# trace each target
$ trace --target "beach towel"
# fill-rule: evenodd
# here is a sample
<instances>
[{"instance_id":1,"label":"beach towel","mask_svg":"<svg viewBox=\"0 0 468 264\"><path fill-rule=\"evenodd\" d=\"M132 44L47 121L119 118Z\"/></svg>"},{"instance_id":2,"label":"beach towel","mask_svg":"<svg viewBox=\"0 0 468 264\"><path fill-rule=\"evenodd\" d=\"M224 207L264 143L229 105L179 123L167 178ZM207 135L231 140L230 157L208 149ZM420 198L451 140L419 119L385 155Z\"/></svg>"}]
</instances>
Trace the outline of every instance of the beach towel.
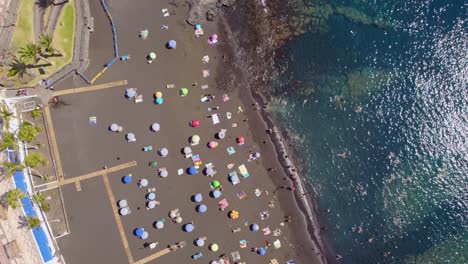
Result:
<instances>
[{"instance_id":1,"label":"beach towel","mask_svg":"<svg viewBox=\"0 0 468 264\"><path fill-rule=\"evenodd\" d=\"M175 84L167 84L166 87L168 89L175 88Z\"/></svg>"},{"instance_id":2,"label":"beach towel","mask_svg":"<svg viewBox=\"0 0 468 264\"><path fill-rule=\"evenodd\" d=\"M192 156L192 161L195 166L199 166L202 165L202 161L199 155L197 154L193 155Z\"/></svg>"},{"instance_id":3,"label":"beach towel","mask_svg":"<svg viewBox=\"0 0 468 264\"><path fill-rule=\"evenodd\" d=\"M239 199L243 199L247 197L247 194L242 190L238 192L237 191L237 195Z\"/></svg>"},{"instance_id":4,"label":"beach towel","mask_svg":"<svg viewBox=\"0 0 468 264\"><path fill-rule=\"evenodd\" d=\"M227 150L228 154L231 155L235 154L235 149L231 146L232 147L228 147Z\"/></svg>"},{"instance_id":5,"label":"beach towel","mask_svg":"<svg viewBox=\"0 0 468 264\"><path fill-rule=\"evenodd\" d=\"M249 177L250 176L244 164L240 165L238 168L240 173L243 177L244 179Z\"/></svg>"},{"instance_id":6,"label":"beach towel","mask_svg":"<svg viewBox=\"0 0 468 264\"><path fill-rule=\"evenodd\" d=\"M236 261L240 261L241 259L240 253L237 251L233 251L235 252L231 252L231 255L234 262Z\"/></svg>"},{"instance_id":7,"label":"beach towel","mask_svg":"<svg viewBox=\"0 0 468 264\"><path fill-rule=\"evenodd\" d=\"M90 117L89 118L89 123L92 124L97 124L97 117L96 116L92 116Z\"/></svg>"},{"instance_id":8,"label":"beach towel","mask_svg":"<svg viewBox=\"0 0 468 264\"><path fill-rule=\"evenodd\" d=\"M219 116L218 114L214 114L211 116L213 124L219 124L220 120L219 122Z\"/></svg>"},{"instance_id":9,"label":"beach towel","mask_svg":"<svg viewBox=\"0 0 468 264\"><path fill-rule=\"evenodd\" d=\"M244 239L243 239L239 241L240 245L240 248L246 248L247 246L247 241Z\"/></svg>"},{"instance_id":10,"label":"beach towel","mask_svg":"<svg viewBox=\"0 0 468 264\"><path fill-rule=\"evenodd\" d=\"M221 210L223 210L229 206L229 204L226 198L223 199L218 203L220 211Z\"/></svg>"},{"instance_id":11,"label":"beach towel","mask_svg":"<svg viewBox=\"0 0 468 264\"><path fill-rule=\"evenodd\" d=\"M207 89L210 87L207 85L203 85L202 84L201 89Z\"/></svg>"},{"instance_id":12,"label":"beach towel","mask_svg":"<svg viewBox=\"0 0 468 264\"><path fill-rule=\"evenodd\" d=\"M278 264L280 263L276 260L278 259L271 259L269 262L269 264Z\"/></svg>"},{"instance_id":13,"label":"beach towel","mask_svg":"<svg viewBox=\"0 0 468 264\"><path fill-rule=\"evenodd\" d=\"M237 175L236 171L231 171L233 172L229 172L229 178L230 182L234 185L236 185L240 183L239 177Z\"/></svg>"},{"instance_id":14,"label":"beach towel","mask_svg":"<svg viewBox=\"0 0 468 264\"><path fill-rule=\"evenodd\" d=\"M203 70L202 72L202 76L205 78L209 77L210 75L210 71L208 70Z\"/></svg>"},{"instance_id":15,"label":"beach towel","mask_svg":"<svg viewBox=\"0 0 468 264\"><path fill-rule=\"evenodd\" d=\"M271 229L270 231L269 227L264 228L262 230L264 235L269 235L271 233Z\"/></svg>"}]
</instances>

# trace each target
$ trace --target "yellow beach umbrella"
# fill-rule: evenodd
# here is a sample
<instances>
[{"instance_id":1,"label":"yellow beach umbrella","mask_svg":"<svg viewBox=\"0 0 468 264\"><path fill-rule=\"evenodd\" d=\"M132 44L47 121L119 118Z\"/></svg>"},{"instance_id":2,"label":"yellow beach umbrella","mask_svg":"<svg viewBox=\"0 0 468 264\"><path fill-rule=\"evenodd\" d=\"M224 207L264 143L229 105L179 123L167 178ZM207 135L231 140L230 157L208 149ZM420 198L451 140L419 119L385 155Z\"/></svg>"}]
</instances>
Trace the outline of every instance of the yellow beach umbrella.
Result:
<instances>
[{"instance_id":1,"label":"yellow beach umbrella","mask_svg":"<svg viewBox=\"0 0 468 264\"><path fill-rule=\"evenodd\" d=\"M231 211L230 210L229 217L232 219L237 219L239 216L239 212L235 210Z\"/></svg>"},{"instance_id":2,"label":"yellow beach umbrella","mask_svg":"<svg viewBox=\"0 0 468 264\"><path fill-rule=\"evenodd\" d=\"M219 250L219 246L216 244L211 244L209 248L210 248L211 251L215 252Z\"/></svg>"},{"instance_id":3,"label":"yellow beach umbrella","mask_svg":"<svg viewBox=\"0 0 468 264\"><path fill-rule=\"evenodd\" d=\"M163 96L162 92L159 91L155 93L155 97L157 98L161 98Z\"/></svg>"}]
</instances>

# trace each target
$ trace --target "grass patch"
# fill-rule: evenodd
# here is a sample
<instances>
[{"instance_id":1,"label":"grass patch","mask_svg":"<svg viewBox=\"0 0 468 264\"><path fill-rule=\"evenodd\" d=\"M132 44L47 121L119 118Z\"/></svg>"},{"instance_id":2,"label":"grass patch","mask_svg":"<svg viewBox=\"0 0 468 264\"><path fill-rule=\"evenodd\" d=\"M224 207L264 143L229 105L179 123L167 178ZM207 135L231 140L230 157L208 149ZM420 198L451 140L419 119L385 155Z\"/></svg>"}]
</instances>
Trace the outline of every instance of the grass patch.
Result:
<instances>
[{"instance_id":1,"label":"grass patch","mask_svg":"<svg viewBox=\"0 0 468 264\"><path fill-rule=\"evenodd\" d=\"M21 0L21 2L18 11L15 31L14 31L10 45L10 47L18 47L23 45L29 42L33 42L35 38L34 39L33 22L33 10L34 0Z\"/></svg>"},{"instance_id":2,"label":"grass patch","mask_svg":"<svg viewBox=\"0 0 468 264\"><path fill-rule=\"evenodd\" d=\"M54 73L72 61L73 57L74 45L75 19L75 4L71 1L66 3L59 18L57 22L56 28L54 32L52 46L60 51L64 55L61 57L51 57L50 60L55 64L46 68L48 74Z\"/></svg>"}]
</instances>

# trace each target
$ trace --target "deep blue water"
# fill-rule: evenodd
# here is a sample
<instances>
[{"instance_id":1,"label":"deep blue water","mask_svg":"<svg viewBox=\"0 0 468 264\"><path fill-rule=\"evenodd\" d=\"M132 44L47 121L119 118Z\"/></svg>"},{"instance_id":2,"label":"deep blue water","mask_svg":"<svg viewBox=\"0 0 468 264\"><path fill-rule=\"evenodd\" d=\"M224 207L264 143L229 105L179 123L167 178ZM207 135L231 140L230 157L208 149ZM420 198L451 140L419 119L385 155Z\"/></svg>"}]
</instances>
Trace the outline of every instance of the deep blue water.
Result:
<instances>
[{"instance_id":1,"label":"deep blue water","mask_svg":"<svg viewBox=\"0 0 468 264\"><path fill-rule=\"evenodd\" d=\"M297 17L318 18L305 27L305 33L290 40L282 50L278 64L282 71L274 85L276 103L273 108L285 127L291 134L299 155L305 162L306 176L321 208L330 210L324 216L328 225L328 235L337 253L342 255L345 263L468 263L468 26L468 4L460 0L367 0L329 1L304 0L304 5L291 1ZM320 11L306 12L311 6ZM333 14L325 15L330 8L335 10Z\"/></svg>"}]
</instances>

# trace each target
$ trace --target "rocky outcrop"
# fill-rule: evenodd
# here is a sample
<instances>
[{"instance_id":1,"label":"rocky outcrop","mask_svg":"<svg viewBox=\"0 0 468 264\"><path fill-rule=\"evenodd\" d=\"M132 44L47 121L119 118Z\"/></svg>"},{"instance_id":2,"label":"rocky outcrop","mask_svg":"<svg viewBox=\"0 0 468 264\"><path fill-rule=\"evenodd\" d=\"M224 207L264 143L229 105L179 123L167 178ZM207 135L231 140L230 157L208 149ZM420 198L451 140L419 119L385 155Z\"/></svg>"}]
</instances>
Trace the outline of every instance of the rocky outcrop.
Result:
<instances>
[{"instance_id":1,"label":"rocky outcrop","mask_svg":"<svg viewBox=\"0 0 468 264\"><path fill-rule=\"evenodd\" d=\"M213 21L218 15L219 9L223 7L227 7L231 6L235 4L236 0L185 0L190 7L189 14L187 20L188 23L192 25L206 21Z\"/></svg>"}]
</instances>

